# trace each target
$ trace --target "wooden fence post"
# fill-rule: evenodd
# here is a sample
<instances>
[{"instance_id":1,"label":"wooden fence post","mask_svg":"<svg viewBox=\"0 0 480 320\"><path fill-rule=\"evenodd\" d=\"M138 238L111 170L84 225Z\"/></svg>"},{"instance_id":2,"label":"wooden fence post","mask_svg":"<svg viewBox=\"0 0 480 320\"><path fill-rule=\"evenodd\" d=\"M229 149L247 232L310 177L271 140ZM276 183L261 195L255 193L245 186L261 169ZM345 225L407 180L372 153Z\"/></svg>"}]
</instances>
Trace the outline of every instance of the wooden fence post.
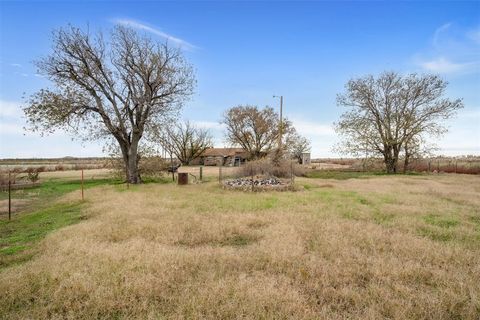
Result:
<instances>
[{"instance_id":1,"label":"wooden fence post","mask_svg":"<svg viewBox=\"0 0 480 320\"><path fill-rule=\"evenodd\" d=\"M203 166L200 166L199 180L202 181L203 179Z\"/></svg>"}]
</instances>

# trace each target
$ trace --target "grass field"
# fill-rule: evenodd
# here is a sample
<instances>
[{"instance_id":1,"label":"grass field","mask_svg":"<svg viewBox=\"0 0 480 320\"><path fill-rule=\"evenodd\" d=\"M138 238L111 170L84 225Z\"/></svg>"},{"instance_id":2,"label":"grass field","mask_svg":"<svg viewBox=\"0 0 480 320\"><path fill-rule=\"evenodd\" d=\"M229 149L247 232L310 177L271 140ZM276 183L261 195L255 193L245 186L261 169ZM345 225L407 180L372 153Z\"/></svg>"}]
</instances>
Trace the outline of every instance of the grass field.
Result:
<instances>
[{"instance_id":1,"label":"grass field","mask_svg":"<svg viewBox=\"0 0 480 320\"><path fill-rule=\"evenodd\" d=\"M79 191L60 193L50 198L50 203L37 211L19 213L10 224L2 220L1 233L4 266L0 271L0 318L32 318L199 319L478 319L480 315L480 177L469 175L422 175L404 176L327 174L297 179L298 191L249 193L224 190L218 187L212 170L209 183L179 186L169 183L154 183L131 187L103 182L87 191L85 203L79 202ZM25 242L31 247L27 251L20 248ZM52 184L66 182L59 177ZM32 236L28 231L43 230Z\"/></svg>"}]
</instances>

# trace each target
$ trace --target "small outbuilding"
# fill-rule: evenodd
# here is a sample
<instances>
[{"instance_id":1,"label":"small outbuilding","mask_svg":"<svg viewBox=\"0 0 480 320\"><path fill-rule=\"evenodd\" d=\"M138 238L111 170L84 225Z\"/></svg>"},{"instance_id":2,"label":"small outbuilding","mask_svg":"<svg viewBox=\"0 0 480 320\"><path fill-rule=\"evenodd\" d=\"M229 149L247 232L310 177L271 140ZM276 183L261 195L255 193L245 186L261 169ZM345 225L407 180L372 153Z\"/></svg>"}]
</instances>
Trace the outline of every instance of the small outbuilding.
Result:
<instances>
[{"instance_id":1,"label":"small outbuilding","mask_svg":"<svg viewBox=\"0 0 480 320\"><path fill-rule=\"evenodd\" d=\"M302 157L301 162L302 165L310 165L311 163L311 154L309 153L302 153Z\"/></svg>"}]
</instances>

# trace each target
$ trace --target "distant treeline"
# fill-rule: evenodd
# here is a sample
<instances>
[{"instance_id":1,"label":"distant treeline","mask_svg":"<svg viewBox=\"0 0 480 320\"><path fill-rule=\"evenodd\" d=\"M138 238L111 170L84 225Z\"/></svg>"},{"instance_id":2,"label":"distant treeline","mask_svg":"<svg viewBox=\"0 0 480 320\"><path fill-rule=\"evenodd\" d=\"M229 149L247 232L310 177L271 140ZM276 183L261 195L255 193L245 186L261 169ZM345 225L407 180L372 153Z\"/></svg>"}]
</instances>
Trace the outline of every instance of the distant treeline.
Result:
<instances>
[{"instance_id":1,"label":"distant treeline","mask_svg":"<svg viewBox=\"0 0 480 320\"><path fill-rule=\"evenodd\" d=\"M407 171L412 172L449 173L480 174L480 156L476 156L468 155L470 156L450 157L443 156L417 159L412 159ZM384 171L383 159L379 158L369 158L365 159L351 158L318 158L311 161L313 164L318 163L326 163L346 166L346 170L365 171ZM403 169L401 165L399 169Z\"/></svg>"}]
</instances>

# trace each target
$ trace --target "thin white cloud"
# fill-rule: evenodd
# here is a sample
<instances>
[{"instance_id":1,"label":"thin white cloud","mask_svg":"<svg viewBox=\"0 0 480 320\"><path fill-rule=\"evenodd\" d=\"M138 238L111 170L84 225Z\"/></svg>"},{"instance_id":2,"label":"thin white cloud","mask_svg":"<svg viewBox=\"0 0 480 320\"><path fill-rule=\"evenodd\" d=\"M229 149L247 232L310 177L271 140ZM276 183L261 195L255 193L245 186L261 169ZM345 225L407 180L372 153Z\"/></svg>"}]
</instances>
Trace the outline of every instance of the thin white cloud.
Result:
<instances>
[{"instance_id":1,"label":"thin white cloud","mask_svg":"<svg viewBox=\"0 0 480 320\"><path fill-rule=\"evenodd\" d=\"M443 73L441 74L454 73L474 71L479 66L479 62L456 63L451 61L444 57L439 57L432 60L420 62L420 65L424 70L436 73Z\"/></svg>"},{"instance_id":2,"label":"thin white cloud","mask_svg":"<svg viewBox=\"0 0 480 320\"><path fill-rule=\"evenodd\" d=\"M438 46L441 39L444 33L451 27L452 23L446 23L435 30L432 40L432 42L434 46Z\"/></svg>"},{"instance_id":3,"label":"thin white cloud","mask_svg":"<svg viewBox=\"0 0 480 320\"><path fill-rule=\"evenodd\" d=\"M14 67L22 68L23 66L21 64L17 63L11 63L10 65Z\"/></svg>"},{"instance_id":4,"label":"thin white cloud","mask_svg":"<svg viewBox=\"0 0 480 320\"><path fill-rule=\"evenodd\" d=\"M111 21L114 23L130 27L135 29L142 30L146 31L161 37L165 39L170 42L172 42L183 48L187 50L193 50L198 48L198 47L182 39L173 36L165 32L164 32L157 28L136 20L130 19L122 19L118 18Z\"/></svg>"},{"instance_id":5,"label":"thin white cloud","mask_svg":"<svg viewBox=\"0 0 480 320\"><path fill-rule=\"evenodd\" d=\"M23 77L28 77L30 76L26 73L18 72L14 72L15 75L19 75Z\"/></svg>"},{"instance_id":6,"label":"thin white cloud","mask_svg":"<svg viewBox=\"0 0 480 320\"><path fill-rule=\"evenodd\" d=\"M224 130L226 126L218 122L208 121L198 121L194 120L190 122L192 123L199 128L207 129L218 130Z\"/></svg>"},{"instance_id":7,"label":"thin white cloud","mask_svg":"<svg viewBox=\"0 0 480 320\"><path fill-rule=\"evenodd\" d=\"M480 32L478 28L467 30L461 28L451 23L446 23L435 30L432 37L430 46L415 55L413 62L423 70L430 72L445 74L467 74L480 72L480 61L479 57L480 47Z\"/></svg>"}]
</instances>

